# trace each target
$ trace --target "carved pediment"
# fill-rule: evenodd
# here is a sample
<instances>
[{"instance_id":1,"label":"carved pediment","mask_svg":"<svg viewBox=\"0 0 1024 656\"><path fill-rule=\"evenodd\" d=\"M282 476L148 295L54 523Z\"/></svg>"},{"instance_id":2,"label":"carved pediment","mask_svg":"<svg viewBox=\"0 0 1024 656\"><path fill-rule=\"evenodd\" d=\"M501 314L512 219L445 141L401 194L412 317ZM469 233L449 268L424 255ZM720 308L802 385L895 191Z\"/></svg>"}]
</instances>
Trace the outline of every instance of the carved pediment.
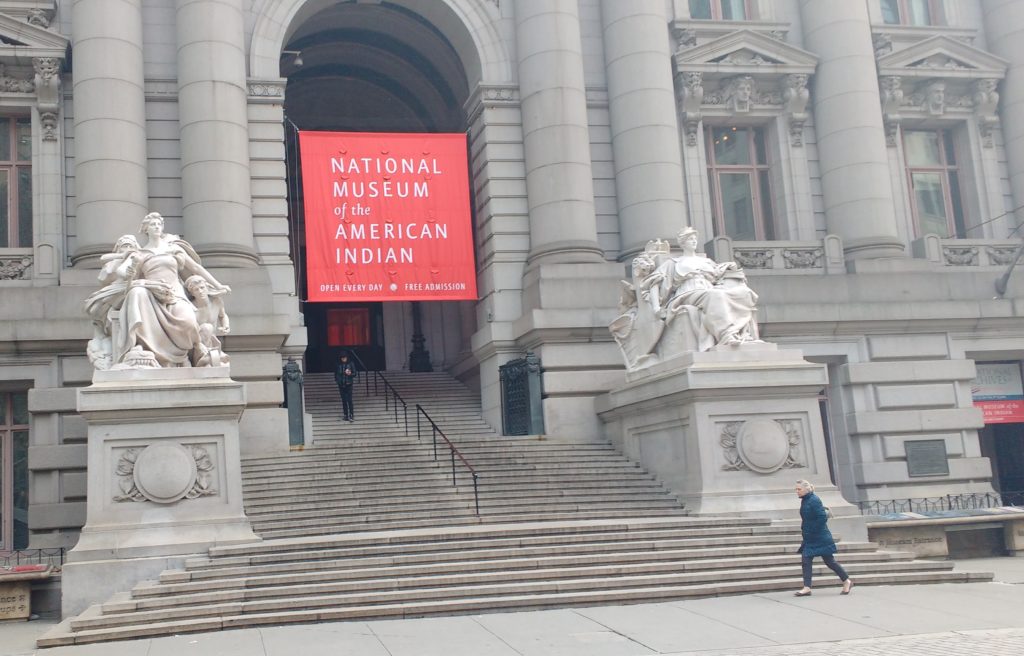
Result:
<instances>
[{"instance_id":1,"label":"carved pediment","mask_svg":"<svg viewBox=\"0 0 1024 656\"><path fill-rule=\"evenodd\" d=\"M801 146L809 99L808 82L816 67L817 56L763 33L744 29L735 31L697 46L682 49L675 54L677 89L688 146L695 146L699 123L706 116L769 116L783 114L788 117L792 145Z\"/></svg>"},{"instance_id":2,"label":"carved pediment","mask_svg":"<svg viewBox=\"0 0 1024 656\"><path fill-rule=\"evenodd\" d=\"M758 75L813 74L818 58L813 54L762 33L749 30L739 30L700 45L677 52L675 56L676 70L680 72L702 72L709 78L717 75L726 76L741 74Z\"/></svg>"},{"instance_id":3,"label":"carved pediment","mask_svg":"<svg viewBox=\"0 0 1024 656\"><path fill-rule=\"evenodd\" d=\"M969 79L994 78L1000 79L1004 77L1008 62L964 42L942 35L938 35L921 41L901 50L881 55L877 61L880 76L895 76L917 78L965 78Z\"/></svg>"}]
</instances>

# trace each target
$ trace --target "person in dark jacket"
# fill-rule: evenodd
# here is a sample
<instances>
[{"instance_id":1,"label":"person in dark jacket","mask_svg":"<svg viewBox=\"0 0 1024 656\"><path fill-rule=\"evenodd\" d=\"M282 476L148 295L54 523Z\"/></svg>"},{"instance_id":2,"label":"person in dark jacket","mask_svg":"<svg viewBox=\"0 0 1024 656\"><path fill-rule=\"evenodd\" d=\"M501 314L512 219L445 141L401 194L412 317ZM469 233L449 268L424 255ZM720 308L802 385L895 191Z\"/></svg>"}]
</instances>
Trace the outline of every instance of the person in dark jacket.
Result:
<instances>
[{"instance_id":1,"label":"person in dark jacket","mask_svg":"<svg viewBox=\"0 0 1024 656\"><path fill-rule=\"evenodd\" d=\"M340 355L338 364L334 374L335 381L338 386L339 392L341 398L343 413L343 419L346 421L354 421L353 394L353 388L358 376L358 372L347 351L343 351Z\"/></svg>"},{"instance_id":2,"label":"person in dark jacket","mask_svg":"<svg viewBox=\"0 0 1024 656\"><path fill-rule=\"evenodd\" d=\"M799 480L796 484L796 492L801 500L800 514L801 520L802 543L798 551L801 555L803 582L803 588L794 594L800 597L812 595L812 559L819 555L827 567L837 574L843 583L841 594L846 595L850 593L853 582L843 568L834 558L837 549L832 535L827 526L828 513L820 499L814 492L814 486L806 480Z\"/></svg>"}]
</instances>

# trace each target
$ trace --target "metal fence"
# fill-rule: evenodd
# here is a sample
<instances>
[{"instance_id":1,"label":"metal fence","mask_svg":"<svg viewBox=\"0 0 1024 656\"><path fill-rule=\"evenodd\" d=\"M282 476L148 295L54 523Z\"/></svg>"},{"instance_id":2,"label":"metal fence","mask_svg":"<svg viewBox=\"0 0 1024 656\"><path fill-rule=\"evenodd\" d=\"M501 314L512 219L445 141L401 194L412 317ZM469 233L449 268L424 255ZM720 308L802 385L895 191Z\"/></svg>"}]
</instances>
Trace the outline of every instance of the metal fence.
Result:
<instances>
[{"instance_id":1,"label":"metal fence","mask_svg":"<svg viewBox=\"0 0 1024 656\"><path fill-rule=\"evenodd\" d=\"M22 565L49 565L55 568L61 567L64 563L66 551L64 548L53 548L49 549L36 549L20 550L9 552L0 552L0 567L12 567Z\"/></svg>"},{"instance_id":2,"label":"metal fence","mask_svg":"<svg viewBox=\"0 0 1024 656\"><path fill-rule=\"evenodd\" d=\"M1013 506L1024 507L1024 490L998 493L971 493L930 497L857 502L862 515L882 515L902 513L915 513L980 509Z\"/></svg>"}]
</instances>

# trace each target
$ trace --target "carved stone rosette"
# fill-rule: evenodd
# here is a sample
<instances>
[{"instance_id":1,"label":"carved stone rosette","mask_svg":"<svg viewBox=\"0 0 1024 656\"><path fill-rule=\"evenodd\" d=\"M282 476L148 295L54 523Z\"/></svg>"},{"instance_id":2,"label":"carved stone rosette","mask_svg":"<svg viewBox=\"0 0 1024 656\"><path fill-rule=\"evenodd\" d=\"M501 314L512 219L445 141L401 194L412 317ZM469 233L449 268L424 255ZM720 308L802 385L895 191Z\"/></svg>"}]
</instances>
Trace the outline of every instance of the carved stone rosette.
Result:
<instances>
[{"instance_id":1,"label":"carved stone rosette","mask_svg":"<svg viewBox=\"0 0 1024 656\"><path fill-rule=\"evenodd\" d=\"M719 441L726 463L720 468L724 471L751 471L763 474L769 474L785 468L805 467L801 454L803 440L798 422L794 420L786 420L752 419L754 420L725 422L722 426Z\"/></svg>"},{"instance_id":2,"label":"carved stone rosette","mask_svg":"<svg viewBox=\"0 0 1024 656\"><path fill-rule=\"evenodd\" d=\"M115 502L149 501L161 504L170 504L185 498L194 499L219 493L213 486L213 473L215 466L207 449L200 446L185 446L175 443L151 444L143 449L129 448L122 453L115 467L115 474L121 494L112 497Z\"/></svg>"}]
</instances>

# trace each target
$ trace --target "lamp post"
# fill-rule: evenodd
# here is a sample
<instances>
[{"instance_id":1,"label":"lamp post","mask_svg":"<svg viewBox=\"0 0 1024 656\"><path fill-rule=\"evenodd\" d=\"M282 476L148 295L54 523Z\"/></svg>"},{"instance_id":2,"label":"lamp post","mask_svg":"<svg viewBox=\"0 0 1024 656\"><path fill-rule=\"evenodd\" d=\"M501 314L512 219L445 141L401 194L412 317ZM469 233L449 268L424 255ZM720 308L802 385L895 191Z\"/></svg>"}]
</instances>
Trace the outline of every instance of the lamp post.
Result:
<instances>
[{"instance_id":1,"label":"lamp post","mask_svg":"<svg viewBox=\"0 0 1024 656\"><path fill-rule=\"evenodd\" d=\"M409 357L409 370L412 372L429 372L433 371L430 359L429 351L424 348L425 338L422 332L421 310L419 302L412 301L413 334L412 338L413 348Z\"/></svg>"}]
</instances>

